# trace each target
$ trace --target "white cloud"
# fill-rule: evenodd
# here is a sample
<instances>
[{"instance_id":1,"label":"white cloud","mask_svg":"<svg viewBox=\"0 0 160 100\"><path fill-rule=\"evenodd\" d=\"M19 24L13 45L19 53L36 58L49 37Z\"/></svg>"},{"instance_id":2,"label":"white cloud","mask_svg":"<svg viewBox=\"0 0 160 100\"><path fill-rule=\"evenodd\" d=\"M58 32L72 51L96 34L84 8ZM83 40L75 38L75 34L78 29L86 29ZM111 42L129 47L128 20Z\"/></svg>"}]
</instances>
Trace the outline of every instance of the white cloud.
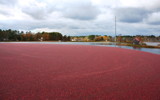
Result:
<instances>
[{"instance_id":1,"label":"white cloud","mask_svg":"<svg viewBox=\"0 0 160 100\"><path fill-rule=\"evenodd\" d=\"M13 6L19 1L17 0L0 0L0 5L2 5Z\"/></svg>"},{"instance_id":2,"label":"white cloud","mask_svg":"<svg viewBox=\"0 0 160 100\"><path fill-rule=\"evenodd\" d=\"M160 5L159 7L160 1L158 0L0 0L0 28L4 29L8 29L8 28L20 30L43 31L56 31L61 32L65 34L72 35L77 35L100 34L114 34L114 16L117 16L117 32L121 34L150 34L155 33L159 34L160 22Z\"/></svg>"},{"instance_id":3,"label":"white cloud","mask_svg":"<svg viewBox=\"0 0 160 100\"><path fill-rule=\"evenodd\" d=\"M160 12L155 12L151 14L150 14L146 20L147 23L154 25L160 25Z\"/></svg>"}]
</instances>

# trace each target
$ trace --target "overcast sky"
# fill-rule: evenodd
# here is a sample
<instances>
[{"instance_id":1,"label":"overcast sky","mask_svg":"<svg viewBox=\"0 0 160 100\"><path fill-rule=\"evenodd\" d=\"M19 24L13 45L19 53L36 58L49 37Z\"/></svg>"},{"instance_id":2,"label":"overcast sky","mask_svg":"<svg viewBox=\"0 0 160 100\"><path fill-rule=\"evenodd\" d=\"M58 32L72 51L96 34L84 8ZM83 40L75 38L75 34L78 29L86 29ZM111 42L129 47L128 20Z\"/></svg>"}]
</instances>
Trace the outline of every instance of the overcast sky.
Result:
<instances>
[{"instance_id":1,"label":"overcast sky","mask_svg":"<svg viewBox=\"0 0 160 100\"><path fill-rule=\"evenodd\" d=\"M160 0L0 0L0 29L14 29L18 30L38 32L39 31L45 31L49 32L53 31L60 32L66 35L87 35L91 34L108 35L114 35L115 15L117 18L117 34L128 35L160 35Z\"/></svg>"}]
</instances>

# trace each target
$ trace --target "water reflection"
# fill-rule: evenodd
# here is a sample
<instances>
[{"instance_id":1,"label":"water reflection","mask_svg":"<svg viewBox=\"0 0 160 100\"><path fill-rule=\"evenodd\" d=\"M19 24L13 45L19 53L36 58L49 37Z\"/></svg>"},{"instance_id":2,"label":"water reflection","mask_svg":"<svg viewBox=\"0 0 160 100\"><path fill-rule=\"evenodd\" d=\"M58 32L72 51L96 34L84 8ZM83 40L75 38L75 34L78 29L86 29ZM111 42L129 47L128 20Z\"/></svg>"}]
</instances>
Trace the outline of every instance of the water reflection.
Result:
<instances>
[{"instance_id":1,"label":"water reflection","mask_svg":"<svg viewBox=\"0 0 160 100\"><path fill-rule=\"evenodd\" d=\"M139 47L133 46L133 49L137 50L141 50L141 47Z\"/></svg>"}]
</instances>

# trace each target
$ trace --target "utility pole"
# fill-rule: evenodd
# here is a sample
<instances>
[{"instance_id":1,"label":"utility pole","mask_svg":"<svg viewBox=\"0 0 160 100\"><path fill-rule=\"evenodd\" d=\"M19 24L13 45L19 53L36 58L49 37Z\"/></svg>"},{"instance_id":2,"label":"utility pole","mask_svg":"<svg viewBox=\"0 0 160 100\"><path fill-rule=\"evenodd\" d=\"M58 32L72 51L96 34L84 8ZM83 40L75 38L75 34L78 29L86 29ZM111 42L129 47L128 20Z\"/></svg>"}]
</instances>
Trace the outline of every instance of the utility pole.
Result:
<instances>
[{"instance_id":1,"label":"utility pole","mask_svg":"<svg viewBox=\"0 0 160 100\"><path fill-rule=\"evenodd\" d=\"M115 43L117 39L116 38L116 15L115 18Z\"/></svg>"}]
</instances>

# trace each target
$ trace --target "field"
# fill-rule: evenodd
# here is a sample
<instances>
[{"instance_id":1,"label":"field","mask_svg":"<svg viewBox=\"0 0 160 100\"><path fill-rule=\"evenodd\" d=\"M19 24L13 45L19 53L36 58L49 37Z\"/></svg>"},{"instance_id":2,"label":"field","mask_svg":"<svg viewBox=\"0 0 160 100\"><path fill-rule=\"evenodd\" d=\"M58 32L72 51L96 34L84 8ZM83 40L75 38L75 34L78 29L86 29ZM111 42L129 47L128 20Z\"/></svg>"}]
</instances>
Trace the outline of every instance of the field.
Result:
<instances>
[{"instance_id":1,"label":"field","mask_svg":"<svg viewBox=\"0 0 160 100\"><path fill-rule=\"evenodd\" d=\"M38 44L1 43L0 46L0 100L160 100L160 55L153 54L140 51L131 50L112 47L87 46L77 45L51 44Z\"/></svg>"}]
</instances>

